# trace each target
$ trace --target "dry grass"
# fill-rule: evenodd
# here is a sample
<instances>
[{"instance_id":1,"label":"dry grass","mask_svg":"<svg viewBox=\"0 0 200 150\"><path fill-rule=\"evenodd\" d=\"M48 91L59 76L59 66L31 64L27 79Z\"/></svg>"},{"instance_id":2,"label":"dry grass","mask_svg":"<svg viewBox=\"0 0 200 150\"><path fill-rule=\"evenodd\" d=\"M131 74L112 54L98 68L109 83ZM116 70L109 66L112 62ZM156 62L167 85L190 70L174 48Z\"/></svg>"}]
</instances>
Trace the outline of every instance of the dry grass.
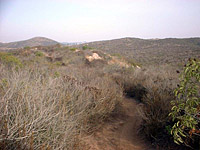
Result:
<instances>
[{"instance_id":1,"label":"dry grass","mask_svg":"<svg viewBox=\"0 0 200 150\"><path fill-rule=\"evenodd\" d=\"M119 103L122 97L122 91L112 80L106 77L92 81L94 85L88 84L79 84L74 82L73 77L67 81L61 76L55 76L56 69L53 71L41 66L26 67L17 71L15 69L7 70L4 65L0 65L0 120L1 124L0 129L0 141L1 149L74 149L78 148L77 144L80 136L84 133L87 133L97 129L104 119L109 116L115 108L115 105ZM87 74L92 78L92 72ZM99 85L95 85L98 81Z\"/></svg>"}]
</instances>

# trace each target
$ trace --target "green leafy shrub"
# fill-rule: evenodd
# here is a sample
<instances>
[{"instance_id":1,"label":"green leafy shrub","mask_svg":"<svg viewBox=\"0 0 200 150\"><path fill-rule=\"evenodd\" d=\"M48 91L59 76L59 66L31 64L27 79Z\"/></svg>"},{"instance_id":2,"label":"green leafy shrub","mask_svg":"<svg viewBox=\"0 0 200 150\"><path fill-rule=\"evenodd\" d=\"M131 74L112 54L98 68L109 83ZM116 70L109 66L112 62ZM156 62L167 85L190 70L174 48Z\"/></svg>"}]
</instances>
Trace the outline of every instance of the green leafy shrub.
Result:
<instances>
[{"instance_id":1,"label":"green leafy shrub","mask_svg":"<svg viewBox=\"0 0 200 150\"><path fill-rule=\"evenodd\" d=\"M29 50L31 48L29 46L25 46L24 49Z\"/></svg>"},{"instance_id":2,"label":"green leafy shrub","mask_svg":"<svg viewBox=\"0 0 200 150\"><path fill-rule=\"evenodd\" d=\"M70 48L70 51L76 51L76 48Z\"/></svg>"},{"instance_id":3,"label":"green leafy shrub","mask_svg":"<svg viewBox=\"0 0 200 150\"><path fill-rule=\"evenodd\" d=\"M87 47L89 46L86 45L82 46L82 48L83 50L90 49L90 50L94 48L90 47Z\"/></svg>"},{"instance_id":4,"label":"green leafy shrub","mask_svg":"<svg viewBox=\"0 0 200 150\"><path fill-rule=\"evenodd\" d=\"M84 50L88 49L89 48L85 45L81 48Z\"/></svg>"},{"instance_id":5,"label":"green leafy shrub","mask_svg":"<svg viewBox=\"0 0 200 150\"><path fill-rule=\"evenodd\" d=\"M196 145L194 146L199 147L200 125L200 63L199 59L198 61L194 59L190 59L188 63L185 65L183 73L181 75L180 80L181 78L180 85L179 84L178 87L175 91L176 100L174 100L170 103L173 105L170 115L175 123L172 128L171 130L171 134L173 135L175 143L179 144L183 143L187 145L189 144Z\"/></svg>"},{"instance_id":6,"label":"green leafy shrub","mask_svg":"<svg viewBox=\"0 0 200 150\"><path fill-rule=\"evenodd\" d=\"M42 52L38 51L34 53L36 54L35 55L39 57L42 57L44 54Z\"/></svg>"},{"instance_id":7,"label":"green leafy shrub","mask_svg":"<svg viewBox=\"0 0 200 150\"><path fill-rule=\"evenodd\" d=\"M21 61L16 57L11 54L12 53L0 52L0 62L6 65L12 66L15 65L19 67L23 66L22 65Z\"/></svg>"}]
</instances>

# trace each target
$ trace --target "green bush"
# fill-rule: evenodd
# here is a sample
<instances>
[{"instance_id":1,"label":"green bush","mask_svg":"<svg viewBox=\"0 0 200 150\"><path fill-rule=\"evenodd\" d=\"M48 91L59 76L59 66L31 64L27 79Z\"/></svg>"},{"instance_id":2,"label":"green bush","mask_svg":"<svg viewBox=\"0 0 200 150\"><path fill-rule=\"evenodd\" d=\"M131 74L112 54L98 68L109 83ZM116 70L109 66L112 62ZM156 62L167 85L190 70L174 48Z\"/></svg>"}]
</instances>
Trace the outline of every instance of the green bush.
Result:
<instances>
[{"instance_id":1,"label":"green bush","mask_svg":"<svg viewBox=\"0 0 200 150\"><path fill-rule=\"evenodd\" d=\"M70 51L75 51L77 49L75 48L70 48Z\"/></svg>"},{"instance_id":2,"label":"green bush","mask_svg":"<svg viewBox=\"0 0 200 150\"><path fill-rule=\"evenodd\" d=\"M0 52L0 62L6 65L12 66L15 65L21 67L22 65L21 61L16 57L11 54L12 53Z\"/></svg>"},{"instance_id":3,"label":"green bush","mask_svg":"<svg viewBox=\"0 0 200 150\"><path fill-rule=\"evenodd\" d=\"M89 47L86 46L83 46L82 49L85 50Z\"/></svg>"},{"instance_id":4,"label":"green bush","mask_svg":"<svg viewBox=\"0 0 200 150\"><path fill-rule=\"evenodd\" d=\"M24 49L29 50L31 48L29 46L25 46Z\"/></svg>"},{"instance_id":5,"label":"green bush","mask_svg":"<svg viewBox=\"0 0 200 150\"><path fill-rule=\"evenodd\" d=\"M180 144L182 143L188 145L188 144L199 147L200 126L200 60L190 59L186 65L185 65L183 73L181 75L180 80L181 78L180 84L176 90L175 91L176 100L171 101L172 107L170 115L175 122L171 130L171 134L173 135L175 143Z\"/></svg>"},{"instance_id":6,"label":"green bush","mask_svg":"<svg viewBox=\"0 0 200 150\"><path fill-rule=\"evenodd\" d=\"M40 57L44 55L42 52L38 51L36 53L35 51L35 55L39 57Z\"/></svg>"},{"instance_id":7,"label":"green bush","mask_svg":"<svg viewBox=\"0 0 200 150\"><path fill-rule=\"evenodd\" d=\"M87 47L89 46L86 45L82 46L82 48L83 50L90 49L90 50L94 48L90 47Z\"/></svg>"}]
</instances>

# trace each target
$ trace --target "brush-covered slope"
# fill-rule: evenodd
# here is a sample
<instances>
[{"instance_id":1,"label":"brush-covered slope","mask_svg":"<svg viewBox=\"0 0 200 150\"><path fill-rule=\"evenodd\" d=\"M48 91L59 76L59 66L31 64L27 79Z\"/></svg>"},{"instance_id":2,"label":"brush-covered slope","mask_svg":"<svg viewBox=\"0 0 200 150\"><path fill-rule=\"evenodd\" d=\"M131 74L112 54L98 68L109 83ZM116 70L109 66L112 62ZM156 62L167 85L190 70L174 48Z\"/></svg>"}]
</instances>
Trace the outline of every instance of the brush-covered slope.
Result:
<instances>
[{"instance_id":1,"label":"brush-covered slope","mask_svg":"<svg viewBox=\"0 0 200 150\"><path fill-rule=\"evenodd\" d=\"M189 57L200 57L200 38L194 38L178 39L174 38L162 39L147 39L149 40L134 38L123 38L121 39L117 39L105 41L100 41L88 43L87 44L88 47L96 48L105 51L114 55L119 55L126 56L142 64L163 64L167 63L169 64L185 62Z\"/></svg>"},{"instance_id":2,"label":"brush-covered slope","mask_svg":"<svg viewBox=\"0 0 200 150\"><path fill-rule=\"evenodd\" d=\"M36 38L32 38L27 40L14 42L6 43L0 43L0 47L1 49L4 48L10 49L11 48L22 48L27 46L31 47L36 46L46 46L58 44L58 42L44 37L34 37Z\"/></svg>"}]
</instances>

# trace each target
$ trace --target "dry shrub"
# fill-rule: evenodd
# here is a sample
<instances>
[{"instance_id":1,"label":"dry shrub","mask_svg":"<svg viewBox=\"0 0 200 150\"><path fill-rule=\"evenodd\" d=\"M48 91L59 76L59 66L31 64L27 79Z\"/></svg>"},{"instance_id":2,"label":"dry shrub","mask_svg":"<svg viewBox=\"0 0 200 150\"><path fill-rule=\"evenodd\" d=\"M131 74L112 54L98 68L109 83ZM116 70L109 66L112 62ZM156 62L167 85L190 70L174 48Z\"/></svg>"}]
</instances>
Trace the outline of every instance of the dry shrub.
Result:
<instances>
[{"instance_id":1,"label":"dry shrub","mask_svg":"<svg viewBox=\"0 0 200 150\"><path fill-rule=\"evenodd\" d=\"M145 94L143 95L141 100L144 104L143 106L143 110L138 110L141 112L140 113L141 118L142 116L143 122L141 126L141 133L142 133L155 144L162 145L163 147L167 147L169 143L173 143L169 134L169 127L171 126L172 122L171 118L168 115L171 109L171 106L170 101L174 99L174 89L176 88L178 80L177 75L177 73L169 68L148 68L148 69L144 71L144 73L139 76L136 76L140 79L138 79L139 83L143 86L145 90Z\"/></svg>"},{"instance_id":2,"label":"dry shrub","mask_svg":"<svg viewBox=\"0 0 200 150\"><path fill-rule=\"evenodd\" d=\"M120 102L122 95L122 91L110 78L106 77L100 79L94 80L89 84L85 84L83 85L74 83L72 79L67 81L61 76L55 76L54 73L57 70L51 71L44 67L38 66L21 69L17 71L14 69L9 70L2 65L0 67L0 137L0 145L2 149L71 149L78 149L77 142L81 139L77 139L84 133L88 133L94 130L101 125L102 121L112 113L116 105ZM92 87L90 89L86 87Z\"/></svg>"},{"instance_id":3,"label":"dry shrub","mask_svg":"<svg viewBox=\"0 0 200 150\"><path fill-rule=\"evenodd\" d=\"M178 81L178 75L174 69L168 66L162 66L152 67L154 66L146 68L138 69L134 68L130 69L124 69L120 71L111 73L113 77L117 83L122 85L124 89L124 94L129 97L133 98L139 102L144 103L142 109L138 109L139 113L143 120L143 122L141 125L141 133L145 135L149 139L153 142L160 143L160 142L170 138L168 134L168 129L165 127L171 125L171 119L168 115L171 109L170 101L174 99L174 94L173 92L177 85Z\"/></svg>"},{"instance_id":4,"label":"dry shrub","mask_svg":"<svg viewBox=\"0 0 200 150\"><path fill-rule=\"evenodd\" d=\"M152 87L152 89L148 89L146 94L145 95L142 99L144 105L142 113L140 113L141 117L143 118L142 131L147 137L151 139L156 140L156 142L159 142L164 136L168 136L168 131L166 130L166 126L170 124L171 120L168 116L169 113L171 108L170 101L174 98L172 89L171 92L164 91L168 89L159 89L162 87L153 87L154 85Z\"/></svg>"},{"instance_id":5,"label":"dry shrub","mask_svg":"<svg viewBox=\"0 0 200 150\"><path fill-rule=\"evenodd\" d=\"M143 82L148 79L143 75L144 73L141 69L133 68L115 68L118 70L112 70L112 74L110 71L109 74L110 74L117 84L123 87L124 95L128 97L134 98L139 101L141 101L142 98L146 92L143 83Z\"/></svg>"}]
</instances>

